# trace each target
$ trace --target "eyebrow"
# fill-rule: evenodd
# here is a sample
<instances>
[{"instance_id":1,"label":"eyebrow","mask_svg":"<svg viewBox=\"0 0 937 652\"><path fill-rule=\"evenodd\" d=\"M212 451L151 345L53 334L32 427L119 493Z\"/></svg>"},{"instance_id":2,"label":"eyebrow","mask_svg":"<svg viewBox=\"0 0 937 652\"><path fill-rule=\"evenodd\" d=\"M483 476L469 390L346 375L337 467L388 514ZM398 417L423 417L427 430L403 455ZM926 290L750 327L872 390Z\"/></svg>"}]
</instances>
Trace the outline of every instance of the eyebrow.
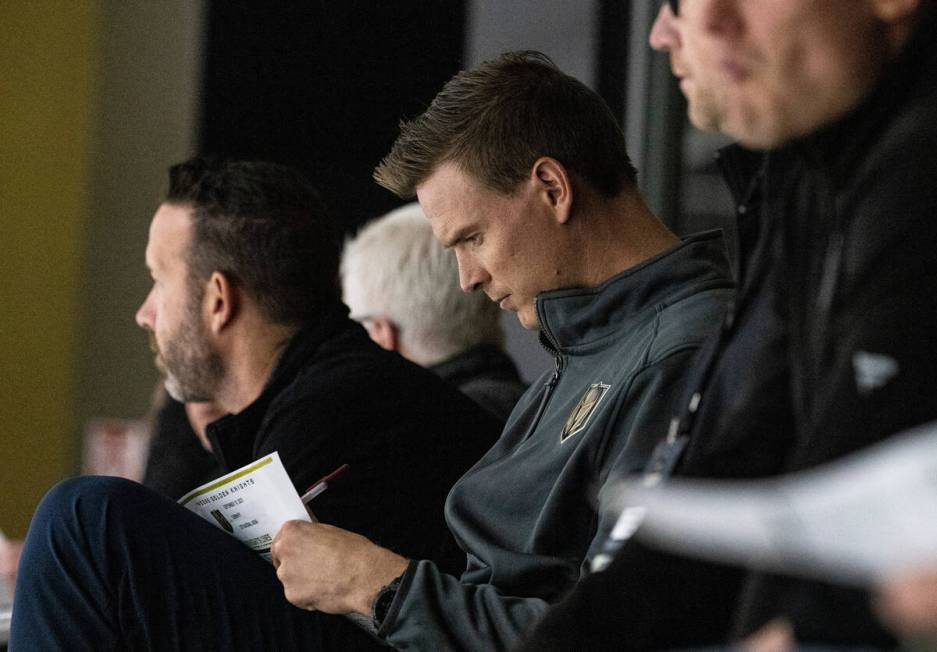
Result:
<instances>
[{"instance_id":1,"label":"eyebrow","mask_svg":"<svg viewBox=\"0 0 937 652\"><path fill-rule=\"evenodd\" d=\"M475 224L469 224L471 225L466 225L456 230L453 235L444 241L440 241L445 249L450 249L466 239L470 233L474 232L477 228Z\"/></svg>"}]
</instances>

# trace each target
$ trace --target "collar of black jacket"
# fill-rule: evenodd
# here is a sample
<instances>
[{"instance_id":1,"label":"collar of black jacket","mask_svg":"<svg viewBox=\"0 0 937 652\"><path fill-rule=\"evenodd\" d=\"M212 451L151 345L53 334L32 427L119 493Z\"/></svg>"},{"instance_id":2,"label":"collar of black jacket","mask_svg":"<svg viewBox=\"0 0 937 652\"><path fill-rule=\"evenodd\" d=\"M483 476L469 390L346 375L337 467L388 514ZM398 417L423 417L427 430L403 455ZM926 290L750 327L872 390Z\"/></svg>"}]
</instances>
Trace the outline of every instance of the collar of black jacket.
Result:
<instances>
[{"instance_id":1,"label":"collar of black jacket","mask_svg":"<svg viewBox=\"0 0 937 652\"><path fill-rule=\"evenodd\" d=\"M736 206L753 202L760 189L759 176L765 172L765 152L750 150L737 143L733 143L718 150L715 155L716 162L730 191Z\"/></svg>"},{"instance_id":2,"label":"collar of black jacket","mask_svg":"<svg viewBox=\"0 0 937 652\"><path fill-rule=\"evenodd\" d=\"M722 231L713 230L686 237L680 244L618 274L596 288L573 288L544 292L537 296L537 310L541 331L541 340L548 348L561 350L565 347L593 343L630 327L636 317L646 310L675 303L706 288L732 288Z\"/></svg>"},{"instance_id":3,"label":"collar of black jacket","mask_svg":"<svg viewBox=\"0 0 937 652\"><path fill-rule=\"evenodd\" d=\"M224 469L231 470L252 460L256 435L261 429L271 403L296 377L299 372L322 344L348 323L348 308L340 302L334 302L323 307L312 321L301 328L290 340L280 355L271 374L258 398L239 413L227 415L209 425L207 431L213 447L213 451Z\"/></svg>"},{"instance_id":4,"label":"collar of black jacket","mask_svg":"<svg viewBox=\"0 0 937 652\"><path fill-rule=\"evenodd\" d=\"M458 386L462 383L478 377L482 372L490 377L501 377L515 379L519 379L518 372L511 358L504 352L487 344L470 349L429 367L436 375L450 383Z\"/></svg>"},{"instance_id":5,"label":"collar of black jacket","mask_svg":"<svg viewBox=\"0 0 937 652\"><path fill-rule=\"evenodd\" d=\"M865 154L882 136L888 123L894 120L901 107L916 100L937 93L937 10L930 10L896 58L885 66L880 81L864 100L839 120L800 139L783 148L818 167L827 170L837 186L848 182L852 179L857 165L863 160Z\"/></svg>"}]
</instances>

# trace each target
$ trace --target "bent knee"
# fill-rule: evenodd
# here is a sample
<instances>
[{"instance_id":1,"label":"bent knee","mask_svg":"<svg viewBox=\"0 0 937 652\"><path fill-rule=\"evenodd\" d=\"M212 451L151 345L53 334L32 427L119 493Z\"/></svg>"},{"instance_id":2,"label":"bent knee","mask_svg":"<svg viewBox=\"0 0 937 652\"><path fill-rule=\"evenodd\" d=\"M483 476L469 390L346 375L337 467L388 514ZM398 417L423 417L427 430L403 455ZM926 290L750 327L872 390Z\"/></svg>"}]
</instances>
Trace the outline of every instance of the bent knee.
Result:
<instances>
[{"instance_id":1,"label":"bent knee","mask_svg":"<svg viewBox=\"0 0 937 652\"><path fill-rule=\"evenodd\" d=\"M42 500L33 519L34 523L50 520L57 522L67 521L81 517L82 512L89 512L93 514L100 514L106 510L110 511L123 505L139 505L141 493L148 491L137 483L121 478L105 476L82 476L61 481L51 488Z\"/></svg>"},{"instance_id":2,"label":"bent knee","mask_svg":"<svg viewBox=\"0 0 937 652\"><path fill-rule=\"evenodd\" d=\"M54 506L67 505L72 505L83 499L97 500L106 499L114 496L121 497L140 488L139 484L122 478L107 476L81 476L60 481L49 490L43 500L43 504L48 503Z\"/></svg>"}]
</instances>

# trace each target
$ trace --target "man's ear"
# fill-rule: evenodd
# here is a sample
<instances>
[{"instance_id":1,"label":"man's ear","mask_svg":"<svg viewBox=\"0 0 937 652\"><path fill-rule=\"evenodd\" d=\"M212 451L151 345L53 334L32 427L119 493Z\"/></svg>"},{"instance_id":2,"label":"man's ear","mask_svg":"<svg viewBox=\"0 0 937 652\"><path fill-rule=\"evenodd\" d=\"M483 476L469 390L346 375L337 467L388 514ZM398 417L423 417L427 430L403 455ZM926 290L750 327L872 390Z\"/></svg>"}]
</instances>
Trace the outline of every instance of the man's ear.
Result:
<instances>
[{"instance_id":1,"label":"man's ear","mask_svg":"<svg viewBox=\"0 0 937 652\"><path fill-rule=\"evenodd\" d=\"M220 272L213 272L206 285L203 301L204 308L207 312L209 327L212 332L217 334L230 325L240 309L240 290L230 277Z\"/></svg>"},{"instance_id":2,"label":"man's ear","mask_svg":"<svg viewBox=\"0 0 937 652\"><path fill-rule=\"evenodd\" d=\"M373 341L383 348L390 351L399 351L400 341L400 334L398 326L390 319L384 316L375 316L367 319L364 323L365 328Z\"/></svg>"},{"instance_id":3,"label":"man's ear","mask_svg":"<svg viewBox=\"0 0 937 652\"><path fill-rule=\"evenodd\" d=\"M567 222L570 216L573 199L573 190L570 175L564 166L558 161L550 157L541 157L533 164L531 172L531 181L539 195L554 213L558 222L563 223Z\"/></svg>"}]
</instances>

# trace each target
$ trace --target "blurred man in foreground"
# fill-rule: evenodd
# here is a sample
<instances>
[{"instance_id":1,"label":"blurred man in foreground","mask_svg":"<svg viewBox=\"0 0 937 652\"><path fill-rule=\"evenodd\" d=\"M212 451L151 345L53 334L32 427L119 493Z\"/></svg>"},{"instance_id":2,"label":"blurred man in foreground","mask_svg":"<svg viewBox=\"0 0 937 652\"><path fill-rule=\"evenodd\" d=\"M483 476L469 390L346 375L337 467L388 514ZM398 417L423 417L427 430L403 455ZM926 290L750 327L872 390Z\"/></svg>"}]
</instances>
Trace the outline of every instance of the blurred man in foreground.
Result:
<instances>
[{"instance_id":1,"label":"blurred man in foreground","mask_svg":"<svg viewBox=\"0 0 937 652\"><path fill-rule=\"evenodd\" d=\"M937 328L937 258L937 191L930 177L937 166L937 47L934 3L928 1L780 0L776 2L676 0L663 7L651 35L652 46L668 49L697 124L722 129L750 148L770 150L756 159L738 150L722 162L740 203L741 286L739 299L708 359L699 366L694 396L676 431L686 438L673 472L686 476L747 477L807 469L936 417L933 334ZM895 643L870 614L867 595L822 583L748 573L647 550L628 540L608 570L592 577L541 625L524 649L564 649L571 641L597 648L660 648L743 639L753 649L784 650L802 643L887 647ZM735 382L742 392L726 391Z\"/></svg>"}]
</instances>

